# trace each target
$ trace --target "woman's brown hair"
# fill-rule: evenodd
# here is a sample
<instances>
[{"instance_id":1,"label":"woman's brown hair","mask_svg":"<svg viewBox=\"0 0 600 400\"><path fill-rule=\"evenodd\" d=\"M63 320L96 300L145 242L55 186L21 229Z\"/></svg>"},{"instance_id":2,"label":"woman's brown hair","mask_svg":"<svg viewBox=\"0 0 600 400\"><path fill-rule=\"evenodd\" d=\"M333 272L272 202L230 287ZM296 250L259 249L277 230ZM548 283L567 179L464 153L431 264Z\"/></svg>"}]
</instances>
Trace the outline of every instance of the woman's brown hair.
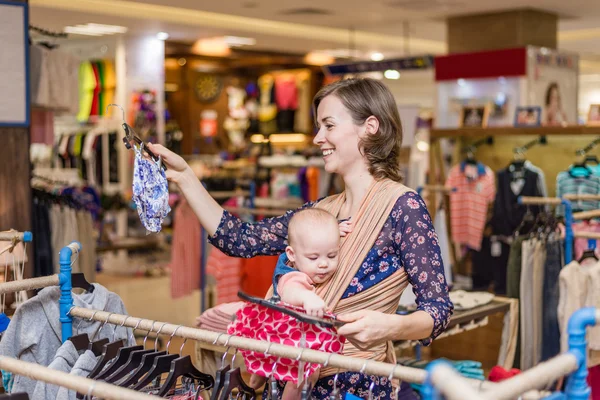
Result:
<instances>
[{"instance_id":1,"label":"woman's brown hair","mask_svg":"<svg viewBox=\"0 0 600 400\"><path fill-rule=\"evenodd\" d=\"M385 178L402 183L399 161L402 138L402 128L399 114L395 100L389 89L381 82L372 78L356 79L352 78L335 82L324 87L316 94L313 100L313 112L316 117L318 107L322 100L329 95L333 95L339 98L350 113L356 125L362 125L371 116L376 117L379 122L378 132L368 135L359 142L361 152L367 159L370 174L377 180Z\"/></svg>"}]
</instances>

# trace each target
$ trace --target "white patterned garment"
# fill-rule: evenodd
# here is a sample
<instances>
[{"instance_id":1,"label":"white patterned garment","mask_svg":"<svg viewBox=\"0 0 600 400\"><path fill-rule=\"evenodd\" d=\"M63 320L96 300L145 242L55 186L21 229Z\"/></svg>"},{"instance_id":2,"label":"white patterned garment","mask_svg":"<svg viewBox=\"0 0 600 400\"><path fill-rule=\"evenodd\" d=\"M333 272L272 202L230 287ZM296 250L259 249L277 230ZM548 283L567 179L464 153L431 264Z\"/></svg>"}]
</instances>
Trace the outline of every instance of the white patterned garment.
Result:
<instances>
[{"instance_id":1,"label":"white patterned garment","mask_svg":"<svg viewBox=\"0 0 600 400\"><path fill-rule=\"evenodd\" d=\"M136 149L136 153L134 166L133 185L133 196L141 222L149 232L155 233L160 231L162 222L171 209L168 203L169 198L168 185L167 179L165 173L156 162L145 159L142 155L140 150Z\"/></svg>"}]
</instances>

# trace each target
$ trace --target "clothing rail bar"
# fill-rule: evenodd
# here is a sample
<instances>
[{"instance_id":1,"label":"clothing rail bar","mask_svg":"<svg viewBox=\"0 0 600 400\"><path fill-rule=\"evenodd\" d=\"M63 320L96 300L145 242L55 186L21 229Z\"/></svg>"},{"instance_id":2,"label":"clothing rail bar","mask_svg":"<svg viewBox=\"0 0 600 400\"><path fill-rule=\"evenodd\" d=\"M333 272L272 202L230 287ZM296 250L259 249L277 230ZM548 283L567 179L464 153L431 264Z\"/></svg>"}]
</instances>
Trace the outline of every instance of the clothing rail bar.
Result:
<instances>
[{"instance_id":1,"label":"clothing rail bar","mask_svg":"<svg viewBox=\"0 0 600 400\"><path fill-rule=\"evenodd\" d=\"M572 201L581 200L600 201L600 195L590 194L565 194L562 198Z\"/></svg>"},{"instance_id":2,"label":"clothing rail bar","mask_svg":"<svg viewBox=\"0 0 600 400\"><path fill-rule=\"evenodd\" d=\"M577 238L581 238L596 239L600 240L600 232L574 232L574 237Z\"/></svg>"},{"instance_id":3,"label":"clothing rail bar","mask_svg":"<svg viewBox=\"0 0 600 400\"><path fill-rule=\"evenodd\" d=\"M346 356L307 349L302 349L295 347L246 338L205 330L123 315L79 307L73 307L70 311L70 315L81 318L85 318L133 328L137 326L138 330L152 331L154 326L161 327L160 333L166 335L174 334L175 336L197 340L202 342L242 349L264 353L288 359L295 359L318 364L324 364L352 371L360 371L373 375L396 378L409 382L423 383L426 376L425 370ZM496 384L475 380L468 380L474 387L490 388Z\"/></svg>"},{"instance_id":4,"label":"clothing rail bar","mask_svg":"<svg viewBox=\"0 0 600 400\"><path fill-rule=\"evenodd\" d=\"M429 373L429 379L436 389L430 386L424 386L423 400L433 400L439 398L436 392L443 394L445 399L452 400L480 400L484 399L480 395L474 388L470 386L466 379L462 376L446 361L439 360L433 362L428 365L427 369Z\"/></svg>"},{"instance_id":5,"label":"clothing rail bar","mask_svg":"<svg viewBox=\"0 0 600 400\"><path fill-rule=\"evenodd\" d=\"M0 232L0 241L11 241L15 240L25 242L31 242L32 240L32 233L28 231L23 232L19 232L14 230L12 230L8 231Z\"/></svg>"},{"instance_id":6,"label":"clothing rail bar","mask_svg":"<svg viewBox=\"0 0 600 400\"><path fill-rule=\"evenodd\" d=\"M598 210L593 210L574 213L573 214L573 219L576 220L585 220L593 218L600 217L600 209Z\"/></svg>"},{"instance_id":7,"label":"clothing rail bar","mask_svg":"<svg viewBox=\"0 0 600 400\"><path fill-rule=\"evenodd\" d=\"M30 290L43 288L53 286L58 286L60 283L59 275L51 275L42 277L26 279L15 281L6 282L0 284L0 294L23 291L24 290Z\"/></svg>"},{"instance_id":8,"label":"clothing rail bar","mask_svg":"<svg viewBox=\"0 0 600 400\"><path fill-rule=\"evenodd\" d=\"M549 383L554 381L577 370L578 366L578 361L576 356L571 353L563 353L547 361L541 363L536 366L502 382L501 384L497 385L491 390L485 393L486 399L493 400L498 400L513 399L526 392L533 389L541 389Z\"/></svg>"},{"instance_id":9,"label":"clothing rail bar","mask_svg":"<svg viewBox=\"0 0 600 400\"><path fill-rule=\"evenodd\" d=\"M530 205L545 205L543 204L552 205L560 205L563 200L557 197L536 197L526 196L522 196L518 198L519 204Z\"/></svg>"},{"instance_id":10,"label":"clothing rail bar","mask_svg":"<svg viewBox=\"0 0 600 400\"><path fill-rule=\"evenodd\" d=\"M104 382L73 375L36 364L27 362L4 356L0 357L0 369L14 373L16 375L28 377L37 381L41 381L74 390L82 394L87 395L94 396L105 399L118 400L147 400L158 399L158 397L113 385Z\"/></svg>"}]
</instances>

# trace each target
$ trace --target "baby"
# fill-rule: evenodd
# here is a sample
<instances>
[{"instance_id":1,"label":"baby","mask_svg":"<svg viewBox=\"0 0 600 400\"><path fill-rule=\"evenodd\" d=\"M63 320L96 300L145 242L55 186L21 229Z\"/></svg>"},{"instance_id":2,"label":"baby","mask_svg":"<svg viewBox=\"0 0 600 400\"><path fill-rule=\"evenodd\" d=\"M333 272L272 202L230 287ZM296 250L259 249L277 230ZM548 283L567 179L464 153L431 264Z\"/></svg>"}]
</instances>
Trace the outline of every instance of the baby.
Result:
<instances>
[{"instance_id":1,"label":"baby","mask_svg":"<svg viewBox=\"0 0 600 400\"><path fill-rule=\"evenodd\" d=\"M314 285L323 284L331 278L337 269L340 240L340 236L345 237L352 229L351 221L347 220L339 224L335 217L327 211L315 207L297 212L289 222L288 231L288 240L289 244L279 259L274 274L273 283L274 295L279 296L282 301L291 305L303 307L308 315L322 317L325 311L325 302L316 293ZM302 385L298 387L291 383L287 383L281 399L286 400L299 399L302 391ZM254 375L251 381L251 386L259 388L265 382L264 378ZM308 380L314 385L318 377L318 373L314 373Z\"/></svg>"}]
</instances>

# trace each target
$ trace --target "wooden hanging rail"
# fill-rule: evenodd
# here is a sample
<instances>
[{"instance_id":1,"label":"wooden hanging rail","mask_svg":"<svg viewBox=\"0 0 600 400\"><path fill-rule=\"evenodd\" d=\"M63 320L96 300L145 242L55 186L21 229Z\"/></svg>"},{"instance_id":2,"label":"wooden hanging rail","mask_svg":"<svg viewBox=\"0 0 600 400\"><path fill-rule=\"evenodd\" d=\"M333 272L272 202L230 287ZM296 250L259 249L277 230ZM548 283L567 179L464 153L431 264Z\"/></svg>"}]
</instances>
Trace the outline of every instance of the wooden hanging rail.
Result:
<instances>
[{"instance_id":1,"label":"wooden hanging rail","mask_svg":"<svg viewBox=\"0 0 600 400\"><path fill-rule=\"evenodd\" d=\"M32 233L27 231L23 232L19 232L15 230L8 230L10 231L6 231L0 232L0 241L13 241L13 240L25 242L31 242L32 240Z\"/></svg>"},{"instance_id":2,"label":"wooden hanging rail","mask_svg":"<svg viewBox=\"0 0 600 400\"><path fill-rule=\"evenodd\" d=\"M0 284L0 294L30 290L44 288L52 286L56 286L60 285L60 280L58 275L51 275L42 277L18 280L16 281L11 281Z\"/></svg>"},{"instance_id":3,"label":"wooden hanging rail","mask_svg":"<svg viewBox=\"0 0 600 400\"><path fill-rule=\"evenodd\" d=\"M595 239L600 240L600 232L578 232L576 231L573 233L575 238L580 238Z\"/></svg>"},{"instance_id":4,"label":"wooden hanging rail","mask_svg":"<svg viewBox=\"0 0 600 400\"><path fill-rule=\"evenodd\" d=\"M524 196L520 196L518 200L520 204L529 205L559 205L562 203L562 199L557 197L538 197Z\"/></svg>"},{"instance_id":5,"label":"wooden hanging rail","mask_svg":"<svg viewBox=\"0 0 600 400\"><path fill-rule=\"evenodd\" d=\"M431 371L431 383L443 394L445 399L452 400L482 400L481 394L479 393L465 381L463 377L450 366L445 363L437 365L438 366Z\"/></svg>"},{"instance_id":6,"label":"wooden hanging rail","mask_svg":"<svg viewBox=\"0 0 600 400\"><path fill-rule=\"evenodd\" d=\"M426 377L426 371L421 369L408 367L336 354L284 345L246 338L205 330L118 314L75 306L70 309L70 316L110 323L114 325L125 326L151 332L154 326L160 326L160 332L165 335L171 335L195 340L216 345L265 353L282 358L298 360L341 368L352 371L359 371L369 374L400 379L409 382L423 383ZM468 379L473 386L483 389L495 387L494 383Z\"/></svg>"},{"instance_id":7,"label":"wooden hanging rail","mask_svg":"<svg viewBox=\"0 0 600 400\"><path fill-rule=\"evenodd\" d=\"M573 219L576 220L586 220L598 217L600 217L600 209L596 210L593 210L574 213L573 214Z\"/></svg>"},{"instance_id":8,"label":"wooden hanging rail","mask_svg":"<svg viewBox=\"0 0 600 400\"><path fill-rule=\"evenodd\" d=\"M600 201L600 195L586 194L578 194L580 195L572 194L566 194L562 197L567 200L574 201L580 200L583 201L587 200L592 201Z\"/></svg>"},{"instance_id":9,"label":"wooden hanging rail","mask_svg":"<svg viewBox=\"0 0 600 400\"><path fill-rule=\"evenodd\" d=\"M70 389L82 394L92 396L99 398L115 400L146 400L159 399L159 397L140 392L99 381L78 376L52 369L36 364L27 362L4 356L0 356L0 369L11 372L16 375L27 377L37 381L41 381Z\"/></svg>"}]
</instances>

